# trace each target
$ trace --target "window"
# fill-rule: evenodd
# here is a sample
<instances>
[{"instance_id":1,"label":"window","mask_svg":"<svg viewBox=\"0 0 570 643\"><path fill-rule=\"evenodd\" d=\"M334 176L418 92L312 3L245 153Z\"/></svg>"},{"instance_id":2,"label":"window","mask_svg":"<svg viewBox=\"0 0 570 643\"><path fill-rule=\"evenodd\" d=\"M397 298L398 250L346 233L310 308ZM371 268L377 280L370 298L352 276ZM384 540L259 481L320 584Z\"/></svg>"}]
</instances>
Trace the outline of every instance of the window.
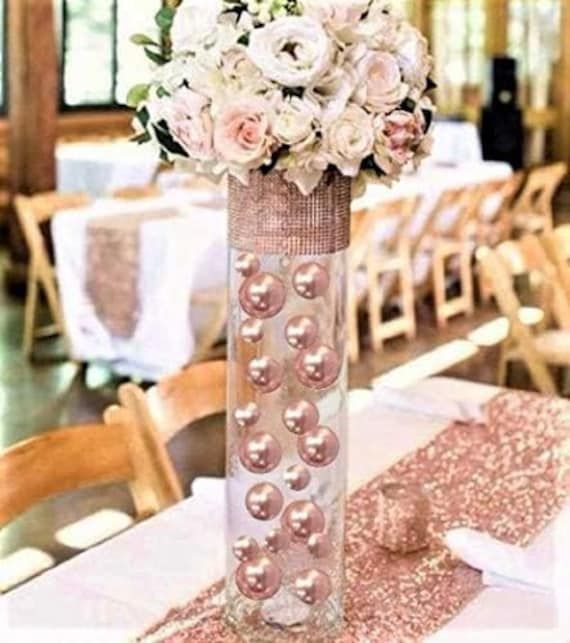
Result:
<instances>
[{"instance_id":1,"label":"window","mask_svg":"<svg viewBox=\"0 0 570 643\"><path fill-rule=\"evenodd\" d=\"M437 98L438 106L443 113L459 113L466 103L470 102L468 92L480 93L485 77L486 64L485 45L485 33L486 23L485 0L434 0L432 19L432 44L435 61L435 75L438 85Z\"/></svg>"},{"instance_id":2,"label":"window","mask_svg":"<svg viewBox=\"0 0 570 643\"><path fill-rule=\"evenodd\" d=\"M133 33L140 32L151 34L158 31L153 20L161 5L161 0L65 0L60 0L62 23L61 33L62 49L62 102L65 109L83 106L110 106L123 104L129 87L137 83L146 70L146 59L141 49L130 43L129 38Z\"/></svg>"},{"instance_id":3,"label":"window","mask_svg":"<svg viewBox=\"0 0 570 643\"><path fill-rule=\"evenodd\" d=\"M549 104L550 90L554 63L560 59L561 29L561 0L509 0L508 53L518 61L518 71L522 105L541 109Z\"/></svg>"}]
</instances>

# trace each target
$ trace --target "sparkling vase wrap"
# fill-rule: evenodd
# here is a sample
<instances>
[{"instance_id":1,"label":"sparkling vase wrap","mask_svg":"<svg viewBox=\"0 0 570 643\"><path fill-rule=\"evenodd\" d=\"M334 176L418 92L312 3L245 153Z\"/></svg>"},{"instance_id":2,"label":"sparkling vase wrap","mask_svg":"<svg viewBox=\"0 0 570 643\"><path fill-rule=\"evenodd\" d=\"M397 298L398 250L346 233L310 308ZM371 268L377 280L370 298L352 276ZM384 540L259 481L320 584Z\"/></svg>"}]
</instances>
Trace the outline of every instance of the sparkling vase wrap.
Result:
<instances>
[{"instance_id":1,"label":"sparkling vase wrap","mask_svg":"<svg viewBox=\"0 0 570 643\"><path fill-rule=\"evenodd\" d=\"M336 636L341 627L344 577L343 545L346 466L347 378L345 315L346 299L346 250L349 244L351 181L333 170L325 175L314 192L306 198L278 172L252 173L248 187L231 178L229 188L230 228L230 293L227 452L227 620L246 641L292 641L312 632L314 641Z\"/></svg>"}]
</instances>

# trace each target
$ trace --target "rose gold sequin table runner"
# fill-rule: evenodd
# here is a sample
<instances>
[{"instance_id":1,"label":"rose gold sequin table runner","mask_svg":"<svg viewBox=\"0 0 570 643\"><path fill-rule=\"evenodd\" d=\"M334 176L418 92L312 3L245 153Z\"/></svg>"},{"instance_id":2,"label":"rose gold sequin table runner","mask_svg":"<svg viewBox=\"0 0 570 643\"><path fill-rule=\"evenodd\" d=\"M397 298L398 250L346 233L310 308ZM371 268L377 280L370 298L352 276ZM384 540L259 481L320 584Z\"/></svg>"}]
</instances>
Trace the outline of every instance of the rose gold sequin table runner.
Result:
<instances>
[{"instance_id":1,"label":"rose gold sequin table runner","mask_svg":"<svg viewBox=\"0 0 570 643\"><path fill-rule=\"evenodd\" d=\"M499 395L488 405L487 424L454 423L441 432L431 443L406 457L350 496L347 514L347 580L345 630L340 643L397 643L420 640L442 627L482 590L481 574L453 558L442 543L441 536L450 528L466 526L486 531L498 538L521 545L528 545L560 511L570 491L570 402L516 391ZM375 527L379 494L383 485L393 480L406 483L423 484L432 504L431 546L429 550L410 555L391 554L377 545ZM207 590L186 606L172 611L139 640L145 643L237 643L240 639L225 627L223 620L223 581ZM320 640L315 633L312 642Z\"/></svg>"},{"instance_id":2,"label":"rose gold sequin table runner","mask_svg":"<svg viewBox=\"0 0 570 643\"><path fill-rule=\"evenodd\" d=\"M179 213L170 207L158 210L98 217L90 221L87 228L86 290L93 304L97 316L113 337L130 338L135 332L140 312L138 290L140 243L140 228L145 222L176 217Z\"/></svg>"}]
</instances>

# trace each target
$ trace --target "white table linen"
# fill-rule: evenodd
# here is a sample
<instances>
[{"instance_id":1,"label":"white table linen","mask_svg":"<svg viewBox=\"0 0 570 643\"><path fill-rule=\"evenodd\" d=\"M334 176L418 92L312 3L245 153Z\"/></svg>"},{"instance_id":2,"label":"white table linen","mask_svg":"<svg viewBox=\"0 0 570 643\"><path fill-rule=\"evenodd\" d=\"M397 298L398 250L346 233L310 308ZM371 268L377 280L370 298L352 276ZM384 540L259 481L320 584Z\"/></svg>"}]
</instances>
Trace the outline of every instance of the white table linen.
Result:
<instances>
[{"instance_id":1,"label":"white table linen","mask_svg":"<svg viewBox=\"0 0 570 643\"><path fill-rule=\"evenodd\" d=\"M227 266L226 212L192 205L191 200L201 195L181 190L158 198L137 201L101 200L86 208L62 211L54 217L52 230L56 255L56 266L66 327L74 359L86 362L101 361L110 364L117 373L152 380L174 372L188 363L194 352L200 319L191 308L192 294L199 290L225 286ZM177 209L182 216L145 221L140 228L140 240L138 293L141 313L134 335L128 339L114 338L96 315L93 304L86 291L87 251L87 224L95 218L120 214L160 210L169 207Z\"/></svg>"},{"instance_id":2,"label":"white table linen","mask_svg":"<svg viewBox=\"0 0 570 643\"><path fill-rule=\"evenodd\" d=\"M433 137L434 141L431 154L426 163L435 164L459 165L463 163L481 162L483 160L482 145L477 126L471 122L451 121L435 121L433 129Z\"/></svg>"},{"instance_id":3,"label":"white table linen","mask_svg":"<svg viewBox=\"0 0 570 643\"><path fill-rule=\"evenodd\" d=\"M126 141L92 142L64 143L59 144L56 149L57 173L57 187L59 192L85 192L94 198L103 197L120 188L146 185L151 182L159 166L159 160L153 146L142 146Z\"/></svg>"},{"instance_id":4,"label":"white table linen","mask_svg":"<svg viewBox=\"0 0 570 643\"><path fill-rule=\"evenodd\" d=\"M185 603L224 574L223 490L220 482L202 481L195 488L195 496L100 546L64 564L0 599L0 618L4 618L4 630L10 643L25 643L37 640L61 643L126 642L164 616L170 607ZM559 621L567 612L564 596L531 595L514 590L489 588L485 590L445 627L427 640L431 643L496 643L500 641L567 643L569 633ZM365 393L359 392L358 399L350 413L349 450L349 490L353 491L407 454L430 441L448 425L448 420L385 406L370 393L364 405ZM466 401L480 403L493 397L499 390L466 382L453 382L454 392L464 391ZM434 394L445 397L452 381L445 378L433 378L429 387ZM565 537L561 543L558 561L566 575L570 548ZM562 535L570 520L570 506L546 532L554 532L554 526L559 527Z\"/></svg>"}]
</instances>

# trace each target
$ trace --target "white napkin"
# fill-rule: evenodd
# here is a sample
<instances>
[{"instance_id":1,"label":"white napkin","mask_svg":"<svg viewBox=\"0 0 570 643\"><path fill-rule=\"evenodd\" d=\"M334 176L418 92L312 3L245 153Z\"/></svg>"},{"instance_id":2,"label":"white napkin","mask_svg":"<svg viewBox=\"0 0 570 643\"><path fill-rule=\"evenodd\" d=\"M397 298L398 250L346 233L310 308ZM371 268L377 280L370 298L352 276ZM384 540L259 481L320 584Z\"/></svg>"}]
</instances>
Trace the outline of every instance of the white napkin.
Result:
<instances>
[{"instance_id":1,"label":"white napkin","mask_svg":"<svg viewBox=\"0 0 570 643\"><path fill-rule=\"evenodd\" d=\"M509 588L538 593L552 593L554 589L554 572L551 547L546 543L524 548L508 544L495 539L488 534L467 528L449 530L445 536L445 542L454 554L472 568L482 571L484 585Z\"/></svg>"},{"instance_id":2,"label":"white napkin","mask_svg":"<svg viewBox=\"0 0 570 643\"><path fill-rule=\"evenodd\" d=\"M476 402L447 396L435 396L408 389L398 389L383 385L376 385L374 391L375 399L380 403L392 407L434 417L441 417L446 419L464 422L472 421L485 422L486 414L484 405Z\"/></svg>"}]
</instances>

